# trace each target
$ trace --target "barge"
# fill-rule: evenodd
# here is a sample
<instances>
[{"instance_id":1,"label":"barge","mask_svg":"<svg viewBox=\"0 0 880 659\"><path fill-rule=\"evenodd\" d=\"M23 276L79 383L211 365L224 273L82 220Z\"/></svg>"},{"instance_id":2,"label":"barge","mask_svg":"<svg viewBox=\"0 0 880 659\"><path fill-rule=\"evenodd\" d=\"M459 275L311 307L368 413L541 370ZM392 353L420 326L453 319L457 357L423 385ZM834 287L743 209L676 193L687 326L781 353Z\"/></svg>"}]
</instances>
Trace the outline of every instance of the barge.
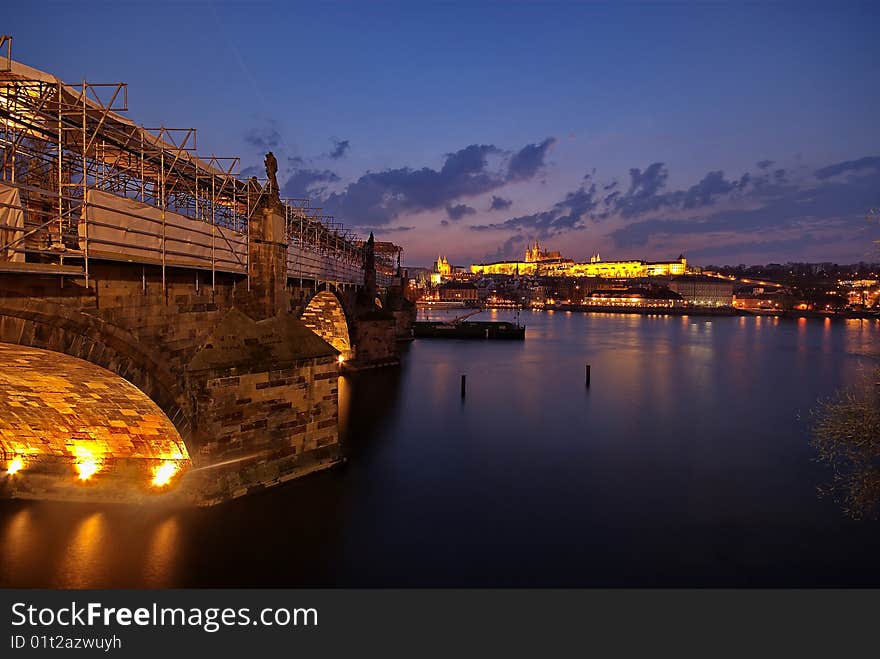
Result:
<instances>
[{"instance_id":1,"label":"barge","mask_svg":"<svg viewBox=\"0 0 880 659\"><path fill-rule=\"evenodd\" d=\"M413 323L413 337L418 338L486 339L505 340L525 340L525 325L508 322L442 322L420 321Z\"/></svg>"}]
</instances>

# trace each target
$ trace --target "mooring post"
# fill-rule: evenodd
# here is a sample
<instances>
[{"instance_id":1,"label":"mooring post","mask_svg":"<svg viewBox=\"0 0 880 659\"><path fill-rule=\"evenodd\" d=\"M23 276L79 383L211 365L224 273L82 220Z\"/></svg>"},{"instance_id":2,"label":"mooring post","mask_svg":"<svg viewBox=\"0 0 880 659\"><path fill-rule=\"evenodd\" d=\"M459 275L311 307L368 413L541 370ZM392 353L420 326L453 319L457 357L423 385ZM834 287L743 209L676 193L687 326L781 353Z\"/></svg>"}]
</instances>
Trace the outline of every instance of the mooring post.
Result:
<instances>
[{"instance_id":1,"label":"mooring post","mask_svg":"<svg viewBox=\"0 0 880 659\"><path fill-rule=\"evenodd\" d=\"M588 387L590 386L591 371L591 367L590 364L586 364L585 367L585 386Z\"/></svg>"},{"instance_id":2,"label":"mooring post","mask_svg":"<svg viewBox=\"0 0 880 659\"><path fill-rule=\"evenodd\" d=\"M466 375L462 373L461 378L461 398L465 398L466 390Z\"/></svg>"}]
</instances>

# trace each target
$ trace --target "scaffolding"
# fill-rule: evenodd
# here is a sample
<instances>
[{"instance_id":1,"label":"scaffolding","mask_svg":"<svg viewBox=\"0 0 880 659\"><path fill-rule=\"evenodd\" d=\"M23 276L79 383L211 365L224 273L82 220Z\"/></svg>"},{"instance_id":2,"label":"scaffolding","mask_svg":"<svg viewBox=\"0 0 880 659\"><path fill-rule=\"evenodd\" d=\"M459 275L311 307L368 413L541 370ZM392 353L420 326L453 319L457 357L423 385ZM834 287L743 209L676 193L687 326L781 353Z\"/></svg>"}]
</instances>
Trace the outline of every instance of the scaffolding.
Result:
<instances>
[{"instance_id":1,"label":"scaffolding","mask_svg":"<svg viewBox=\"0 0 880 659\"><path fill-rule=\"evenodd\" d=\"M163 288L168 267L185 267L211 271L212 286L219 271L249 275L247 221L269 192L265 180L242 178L239 157L198 156L196 128L142 127L121 114L128 111L127 84L68 83L11 59L11 37L0 37L0 269L70 272L72 266L90 279L90 264L99 259L161 265ZM315 284L358 285L363 283L363 241L333 218L310 206L309 199L287 199L282 202L288 242L288 278Z\"/></svg>"}]
</instances>

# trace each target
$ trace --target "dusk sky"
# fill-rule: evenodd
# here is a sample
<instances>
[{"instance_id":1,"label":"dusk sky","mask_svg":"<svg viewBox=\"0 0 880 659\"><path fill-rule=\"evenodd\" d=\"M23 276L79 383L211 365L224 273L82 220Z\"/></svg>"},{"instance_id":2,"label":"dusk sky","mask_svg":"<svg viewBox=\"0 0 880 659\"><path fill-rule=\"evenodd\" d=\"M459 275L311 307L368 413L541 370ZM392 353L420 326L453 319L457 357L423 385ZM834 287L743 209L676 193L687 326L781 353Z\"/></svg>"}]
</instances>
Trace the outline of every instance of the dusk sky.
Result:
<instances>
[{"instance_id":1,"label":"dusk sky","mask_svg":"<svg viewBox=\"0 0 880 659\"><path fill-rule=\"evenodd\" d=\"M403 244L408 265L426 265L441 252L457 265L521 255L527 241L535 239L579 261L599 251L603 259L687 257L697 265L805 261L878 261L879 226L865 215L880 206L880 5L876 3L674 4L313 2L305 3L7 3L0 21L0 32L13 35L13 58L69 81L128 82L129 117L146 126L197 127L200 153L241 156L244 174L263 174L262 154L271 149L278 157L283 195L305 197L360 233Z\"/></svg>"}]
</instances>

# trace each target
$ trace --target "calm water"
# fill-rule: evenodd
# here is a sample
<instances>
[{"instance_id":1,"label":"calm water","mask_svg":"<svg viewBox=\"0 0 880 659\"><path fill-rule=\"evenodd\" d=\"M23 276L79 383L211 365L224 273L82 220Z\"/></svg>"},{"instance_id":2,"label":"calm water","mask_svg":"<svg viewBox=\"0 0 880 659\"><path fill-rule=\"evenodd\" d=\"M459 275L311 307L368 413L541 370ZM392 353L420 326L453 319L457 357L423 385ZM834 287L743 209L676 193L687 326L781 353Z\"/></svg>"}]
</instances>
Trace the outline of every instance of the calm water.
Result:
<instances>
[{"instance_id":1,"label":"calm water","mask_svg":"<svg viewBox=\"0 0 880 659\"><path fill-rule=\"evenodd\" d=\"M176 510L0 501L0 586L114 587L327 585L432 586L880 585L880 523L849 521L832 501L817 498L816 487L830 476L808 447L809 410L818 399L869 374L878 364L880 329L875 322L598 315L535 312L522 315L528 327L525 343L418 341L409 346L401 369L361 373L340 382L349 466L208 510ZM469 376L466 401L459 397L460 374ZM584 363L592 364L592 387L584 388ZM510 319L510 313L486 314L474 318Z\"/></svg>"}]
</instances>

